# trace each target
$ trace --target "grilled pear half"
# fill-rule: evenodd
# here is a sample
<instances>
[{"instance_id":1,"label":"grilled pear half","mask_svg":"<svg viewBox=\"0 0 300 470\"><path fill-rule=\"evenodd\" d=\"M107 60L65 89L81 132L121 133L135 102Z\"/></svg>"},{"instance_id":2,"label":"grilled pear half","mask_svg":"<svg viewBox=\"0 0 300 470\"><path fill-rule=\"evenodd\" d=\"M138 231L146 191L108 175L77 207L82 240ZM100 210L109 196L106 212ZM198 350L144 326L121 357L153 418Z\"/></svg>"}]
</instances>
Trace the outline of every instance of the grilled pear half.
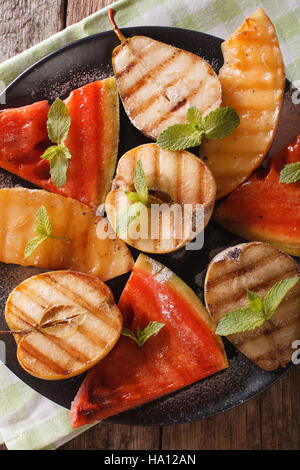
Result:
<instances>
[{"instance_id":1,"label":"grilled pear half","mask_svg":"<svg viewBox=\"0 0 300 470\"><path fill-rule=\"evenodd\" d=\"M109 288L97 277L73 271L55 271L34 276L24 281L12 291L7 301L5 313L6 322L14 334L17 345L17 356L20 364L27 372L36 377L51 380L57 380L66 379L79 374L90 368L104 357L110 351L117 341L121 333L122 323L122 317Z\"/></svg>"},{"instance_id":2,"label":"grilled pear half","mask_svg":"<svg viewBox=\"0 0 300 470\"><path fill-rule=\"evenodd\" d=\"M225 314L235 309L248 306L247 295L247 289L256 292L262 299L273 285L283 279L300 276L299 270L295 261L288 255L271 245L260 242L251 242L228 248L217 255L211 262L208 268L205 281L205 300L208 311L217 324ZM300 338L300 282L298 282L285 297L273 315L271 321L267 321L260 327L253 330L229 335L228 339L245 355L263 369L271 371L290 362L294 351L292 343Z\"/></svg>"},{"instance_id":3,"label":"grilled pear half","mask_svg":"<svg viewBox=\"0 0 300 470\"><path fill-rule=\"evenodd\" d=\"M212 171L217 183L217 199L221 198L228 194L247 178L262 162L272 143L277 129L284 91L285 81L283 60L274 26L262 8L258 8L222 45L222 49L224 57L224 64L218 73L222 88L223 106L230 106L235 108L240 118L240 125L232 134L222 139L214 141L210 140L203 143L200 149L200 154Z\"/></svg>"},{"instance_id":4,"label":"grilled pear half","mask_svg":"<svg viewBox=\"0 0 300 470\"><path fill-rule=\"evenodd\" d=\"M69 269L94 274L104 281L118 276L131 270L133 265L133 259L125 243L115 237L111 228L103 217L95 215L94 211L87 206L73 199L41 190L33 190L22 188L13 188L9 189L0 189L0 261L25 266L35 266L47 269ZM42 205L46 208L52 227L52 236L61 237L65 239L49 238L45 240L26 258L24 252L28 241L35 237L36 215L38 210Z\"/></svg>"},{"instance_id":5,"label":"grilled pear half","mask_svg":"<svg viewBox=\"0 0 300 470\"><path fill-rule=\"evenodd\" d=\"M143 134L151 139L156 140L161 132L175 123L185 123L187 109L192 106L196 106L204 116L221 105L221 86L217 76L209 64L202 58L194 54L144 36L136 36L126 39L118 29L113 18L113 10L110 10L110 19L114 30L122 44L115 48L112 55L112 62L117 83L118 90L126 112L133 125L140 130Z\"/></svg>"},{"instance_id":6,"label":"grilled pear half","mask_svg":"<svg viewBox=\"0 0 300 470\"><path fill-rule=\"evenodd\" d=\"M118 236L132 246L142 251L150 253L165 253L177 250L196 237L206 226L212 214L215 200L216 188L214 179L210 171L203 161L187 151L165 151L154 143L139 146L125 153L119 161L116 174L111 190L106 199L106 212L111 225L118 232ZM129 223L122 232L117 230L118 221L126 212L131 203L126 195L126 191L134 192L134 176L138 161L140 159L145 176L149 197L149 207L143 206L139 217Z\"/></svg>"}]
</instances>

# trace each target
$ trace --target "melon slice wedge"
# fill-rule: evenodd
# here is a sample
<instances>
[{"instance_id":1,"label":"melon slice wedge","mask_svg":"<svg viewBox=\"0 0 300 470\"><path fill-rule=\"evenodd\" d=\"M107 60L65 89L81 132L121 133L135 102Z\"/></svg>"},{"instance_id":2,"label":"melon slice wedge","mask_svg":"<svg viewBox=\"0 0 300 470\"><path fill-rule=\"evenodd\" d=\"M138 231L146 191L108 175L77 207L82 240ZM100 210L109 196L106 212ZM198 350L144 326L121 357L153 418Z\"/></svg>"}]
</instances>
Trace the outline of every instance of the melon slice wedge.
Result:
<instances>
[{"instance_id":1,"label":"melon slice wedge","mask_svg":"<svg viewBox=\"0 0 300 470\"><path fill-rule=\"evenodd\" d=\"M137 328L143 329L152 321L163 323L164 327L156 334L150 337L141 349L132 339L123 335L110 354L90 371L80 388L71 407L71 421L73 428L100 420L150 401L175 391L228 367L226 355L220 337L215 335L215 327L202 303L193 291L179 278L167 268L142 253L138 258L130 278L120 298L119 305L124 321L124 326L136 332Z\"/></svg>"},{"instance_id":2,"label":"melon slice wedge","mask_svg":"<svg viewBox=\"0 0 300 470\"><path fill-rule=\"evenodd\" d=\"M34 266L47 269L69 269L95 275L103 281L116 277L131 270L133 265L133 259L125 243L115 237L111 228L103 217L95 215L94 210L76 200L41 190L31 190L23 188L12 188L10 189L0 189L0 261L25 266ZM46 208L52 227L52 235L56 237L62 237L67 240L48 238L35 248L31 255L25 258L24 253L27 242L37 235L34 231L36 224L36 214L41 205Z\"/></svg>"},{"instance_id":3,"label":"melon slice wedge","mask_svg":"<svg viewBox=\"0 0 300 470\"><path fill-rule=\"evenodd\" d=\"M222 45L222 49L224 57L224 64L219 73L219 78L222 88L222 106L231 106L235 108L240 118L240 125L232 134L223 139L204 142L200 149L201 155L210 168L215 178L217 185L217 199L221 198L229 193L241 183L261 164L273 141L277 128L283 97L285 80L284 75L284 65L275 29L270 20L262 8L258 8Z\"/></svg>"},{"instance_id":4,"label":"melon slice wedge","mask_svg":"<svg viewBox=\"0 0 300 470\"><path fill-rule=\"evenodd\" d=\"M269 169L260 169L246 181L232 192L218 207L214 214L214 218L217 222L228 230L248 240L254 240L264 241L272 244L289 254L300 256L300 182L289 184L279 182L280 173L284 166L288 164L300 162L300 133L293 142L270 160Z\"/></svg>"},{"instance_id":5,"label":"melon slice wedge","mask_svg":"<svg viewBox=\"0 0 300 470\"><path fill-rule=\"evenodd\" d=\"M65 143L72 155L67 173L67 181L63 187L59 188L51 181L50 176L49 162L40 158L46 148L52 145L48 138L46 122L49 105L45 100L25 107L4 110L0 112L0 166L6 170L21 177L44 189L76 199L94 208L103 203L109 190L115 169L118 146L119 132L119 101L114 77L100 81L93 82L71 92L69 97L64 101L71 117L71 124L69 134Z\"/></svg>"}]
</instances>

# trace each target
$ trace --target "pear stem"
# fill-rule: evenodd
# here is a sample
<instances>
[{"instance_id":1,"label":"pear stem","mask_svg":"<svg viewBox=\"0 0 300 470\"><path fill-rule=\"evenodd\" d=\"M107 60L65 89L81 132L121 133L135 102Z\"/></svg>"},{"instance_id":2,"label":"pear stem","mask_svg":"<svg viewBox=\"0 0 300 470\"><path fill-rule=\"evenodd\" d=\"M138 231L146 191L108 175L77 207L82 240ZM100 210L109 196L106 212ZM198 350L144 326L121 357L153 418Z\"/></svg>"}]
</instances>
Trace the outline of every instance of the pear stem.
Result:
<instances>
[{"instance_id":1,"label":"pear stem","mask_svg":"<svg viewBox=\"0 0 300 470\"><path fill-rule=\"evenodd\" d=\"M114 17L117 11L111 8L108 12L108 17L112 27L114 31L121 43L127 42L125 37L121 32L117 26L115 21Z\"/></svg>"}]
</instances>

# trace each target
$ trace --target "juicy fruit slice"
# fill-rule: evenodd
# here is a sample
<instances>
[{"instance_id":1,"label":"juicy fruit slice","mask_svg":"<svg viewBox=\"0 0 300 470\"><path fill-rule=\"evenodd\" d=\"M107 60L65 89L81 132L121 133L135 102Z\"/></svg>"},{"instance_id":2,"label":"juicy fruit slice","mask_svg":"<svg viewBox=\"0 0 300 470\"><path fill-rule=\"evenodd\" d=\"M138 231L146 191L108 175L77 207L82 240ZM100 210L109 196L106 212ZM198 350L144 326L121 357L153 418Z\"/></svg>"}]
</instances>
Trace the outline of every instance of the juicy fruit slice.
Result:
<instances>
[{"instance_id":1,"label":"juicy fruit slice","mask_svg":"<svg viewBox=\"0 0 300 470\"><path fill-rule=\"evenodd\" d=\"M271 287L282 279L295 277L300 275L296 262L289 256L269 244L257 242L252 242L228 248L219 254L213 259L208 268L205 281L205 298L206 306L213 320L218 323L225 314L235 309L248 306L247 295L247 289L256 292L262 299ZM262 326L251 331L233 334L227 337L241 352L263 369L271 371L290 362L294 351L291 344L300 337L300 283L299 281L284 299L273 315L270 321L265 322Z\"/></svg>"},{"instance_id":2,"label":"juicy fruit slice","mask_svg":"<svg viewBox=\"0 0 300 470\"><path fill-rule=\"evenodd\" d=\"M142 218L140 233L133 233L136 227L134 224L130 225L128 231L118 235L130 245L142 251L153 253L160 253L169 252L179 249L195 237L207 224L213 211L216 190L215 183L210 171L203 161L187 151L176 152L163 150L155 144L145 144L131 150L122 156L118 163L116 176L113 182L112 189L106 200L106 211L111 224L115 230L117 218L124 212L130 203L124 191L134 191L134 177L137 161L141 161L150 195L149 203L153 206L146 211L144 223ZM176 205L179 210L175 211Z\"/></svg>"},{"instance_id":3,"label":"juicy fruit slice","mask_svg":"<svg viewBox=\"0 0 300 470\"><path fill-rule=\"evenodd\" d=\"M46 122L49 108L48 102L44 101L20 108L3 110L0 114L0 166L5 169L49 191L71 197L94 208L103 203L109 190L115 169L118 145L119 131L119 104L115 78L109 78L102 81L93 82L73 91L65 101L71 117L71 124L69 134L65 143L72 155L67 173L67 180L63 188L59 188L50 180L50 173L49 162L40 158L46 149L51 143L48 138Z\"/></svg>"},{"instance_id":4,"label":"juicy fruit slice","mask_svg":"<svg viewBox=\"0 0 300 470\"><path fill-rule=\"evenodd\" d=\"M87 206L75 200L41 190L31 190L23 188L0 189L0 261L25 266L35 266L48 269L69 269L94 274L104 281L125 273L131 270L133 263L132 257L126 245L120 239L113 239L108 236L112 231L103 217L96 217L93 210ZM24 259L24 252L27 242L35 236L34 232L36 213L41 206L45 206L52 224L52 235L66 238L70 241L52 239L48 239L39 245L30 256ZM109 233L102 233L107 229Z\"/></svg>"},{"instance_id":5,"label":"juicy fruit slice","mask_svg":"<svg viewBox=\"0 0 300 470\"><path fill-rule=\"evenodd\" d=\"M258 240L268 242L288 253L300 257L300 183L287 184L279 182L280 172L286 164L300 162L300 133L293 142L270 160L270 164L267 170L262 169L257 172L228 196L226 200L219 205L214 214L215 220L227 229L249 240Z\"/></svg>"},{"instance_id":6,"label":"juicy fruit slice","mask_svg":"<svg viewBox=\"0 0 300 470\"><path fill-rule=\"evenodd\" d=\"M131 276L118 303L124 319L124 326L134 331L138 328L144 329L150 321L157 321L165 325L158 333L149 338L142 348L138 348L131 338L122 336L113 351L98 365L89 372L71 406L71 423L74 428L100 420L150 401L177 390L228 367L228 363L221 339L214 334L214 326L201 302L194 292L180 279L166 267L144 255L140 255L135 265Z\"/></svg>"},{"instance_id":7,"label":"juicy fruit slice","mask_svg":"<svg viewBox=\"0 0 300 470\"><path fill-rule=\"evenodd\" d=\"M143 134L155 141L161 132L169 126L178 123L185 123L187 109L192 106L196 106L204 116L221 105L221 87L217 75L205 60L194 54L144 36L135 36L126 40L118 31L114 23L115 30L123 42L113 50L112 62L117 82L117 86L126 112L132 122Z\"/></svg>"},{"instance_id":8,"label":"juicy fruit slice","mask_svg":"<svg viewBox=\"0 0 300 470\"><path fill-rule=\"evenodd\" d=\"M55 271L34 276L26 280L13 290L9 297L6 305L5 316L7 324L12 331L32 330L26 335L14 334L17 344L17 357L22 367L30 374L43 379L52 380L59 380L68 378L79 374L90 368L110 351L119 338L122 326L122 317L109 288L96 277L72 271ZM69 318L69 323L60 323Z\"/></svg>"},{"instance_id":9,"label":"juicy fruit slice","mask_svg":"<svg viewBox=\"0 0 300 470\"><path fill-rule=\"evenodd\" d=\"M224 64L218 73L222 88L222 106L231 106L235 108L240 118L240 124L235 132L223 139L204 142L200 150L201 154L212 171L217 183L217 198L221 198L229 193L248 177L262 162L272 143L277 129L284 91L284 65L275 29L270 20L261 7L242 23L244 24L221 45L224 57Z\"/></svg>"}]
</instances>

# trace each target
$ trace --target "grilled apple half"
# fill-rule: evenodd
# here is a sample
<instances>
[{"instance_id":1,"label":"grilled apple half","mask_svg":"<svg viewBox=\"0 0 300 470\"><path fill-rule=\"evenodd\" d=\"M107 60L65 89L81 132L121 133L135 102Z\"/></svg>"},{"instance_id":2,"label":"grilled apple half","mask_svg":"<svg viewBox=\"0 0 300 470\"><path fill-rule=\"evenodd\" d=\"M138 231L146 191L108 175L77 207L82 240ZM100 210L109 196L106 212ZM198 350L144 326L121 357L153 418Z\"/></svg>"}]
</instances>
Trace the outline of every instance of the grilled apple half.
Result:
<instances>
[{"instance_id":1,"label":"grilled apple half","mask_svg":"<svg viewBox=\"0 0 300 470\"><path fill-rule=\"evenodd\" d=\"M20 332L14 334L17 345L17 355L20 365L30 374L41 379L54 380L66 379L79 374L90 368L104 357L110 351L117 341L120 335L122 326L122 317L109 288L104 283L94 276L71 271L55 271L34 276L24 281L12 291L7 301L5 313L6 322L12 332Z\"/></svg>"},{"instance_id":2,"label":"grilled apple half","mask_svg":"<svg viewBox=\"0 0 300 470\"><path fill-rule=\"evenodd\" d=\"M248 306L247 295L247 289L256 292L262 299L273 285L283 279L300 276L299 270L295 261L288 255L271 245L260 242L250 242L226 249L215 257L209 265L205 281L205 300L208 311L217 324L226 313L235 309ZM281 366L285 366L291 359L293 353L292 342L300 338L300 282L298 282L281 303L273 315L271 321L267 321L260 327L250 331L229 335L228 339L244 354L262 368L269 371L274 370Z\"/></svg>"},{"instance_id":3,"label":"grilled apple half","mask_svg":"<svg viewBox=\"0 0 300 470\"><path fill-rule=\"evenodd\" d=\"M120 239L112 239L109 235L112 229L106 233L105 229L109 230L107 221L100 216L96 216L92 209L76 200L41 190L33 190L22 188L0 189L0 262L18 264L24 266L35 266L47 269L70 269L92 274L97 276L103 281L113 278L130 271L133 265L133 260L127 246ZM52 227L54 236L63 237L67 240L62 240L50 238L46 240L37 247L30 256L24 258L24 252L27 242L34 237L36 221L36 214L41 205L46 208Z\"/></svg>"},{"instance_id":4,"label":"grilled apple half","mask_svg":"<svg viewBox=\"0 0 300 470\"><path fill-rule=\"evenodd\" d=\"M112 227L118 232L118 236L132 246L142 251L152 253L166 253L179 249L198 235L207 224L212 214L215 200L216 189L214 179L210 171L203 161L187 151L165 151L155 144L146 144L135 148L123 155L118 164L116 175L112 186L112 190L108 195L106 201L106 211ZM134 176L138 160L140 160L144 171L149 194L149 207L144 206L139 217L121 232L117 231L117 221L132 203L128 200L125 191L134 191Z\"/></svg>"},{"instance_id":5,"label":"grilled apple half","mask_svg":"<svg viewBox=\"0 0 300 470\"><path fill-rule=\"evenodd\" d=\"M110 9L110 19L114 30L122 44L115 48L112 57L112 62L117 83L118 90L126 112L131 121L143 134L155 141L161 132L171 125L178 123L185 123L187 109L192 106L196 106L204 116L221 105L221 88L219 80L211 66L202 58L194 54L144 36L136 36L126 39L117 27L113 19L114 11Z\"/></svg>"},{"instance_id":6,"label":"grilled apple half","mask_svg":"<svg viewBox=\"0 0 300 470\"><path fill-rule=\"evenodd\" d=\"M258 8L222 45L222 49L224 57L224 64L218 73L222 88L223 106L231 106L235 108L240 118L240 125L231 135L216 141L211 140L204 142L200 149L201 156L206 157L206 162L212 171L217 183L217 195L218 199L228 194L250 175L254 169L260 165L272 143L276 132L283 98L285 80L284 75L284 65L275 29L272 23L262 8Z\"/></svg>"}]
</instances>

